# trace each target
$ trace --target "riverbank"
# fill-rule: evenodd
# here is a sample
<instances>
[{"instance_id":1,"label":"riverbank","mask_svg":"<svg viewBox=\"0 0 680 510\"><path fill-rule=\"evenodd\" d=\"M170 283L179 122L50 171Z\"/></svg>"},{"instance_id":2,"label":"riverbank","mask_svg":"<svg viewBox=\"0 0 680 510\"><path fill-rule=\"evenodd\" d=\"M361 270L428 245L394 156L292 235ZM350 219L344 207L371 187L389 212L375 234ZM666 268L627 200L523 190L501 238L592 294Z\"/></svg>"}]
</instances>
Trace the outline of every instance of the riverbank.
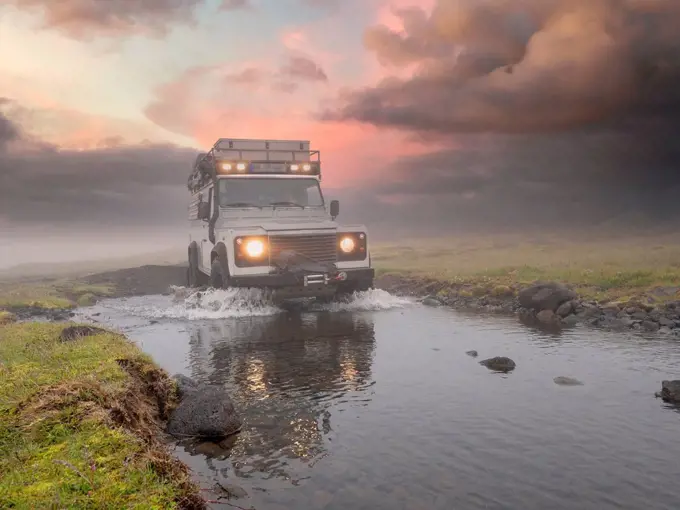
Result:
<instances>
[{"instance_id":1,"label":"riverbank","mask_svg":"<svg viewBox=\"0 0 680 510\"><path fill-rule=\"evenodd\" d=\"M477 238L468 236L457 240L409 241L402 244L382 245L375 248L374 263L378 272L377 285L391 292L424 298L429 305L443 304L454 308L496 313L517 314L524 320L557 327L583 324L617 330L634 329L680 335L680 236L585 238L576 241L554 237L518 238L514 236L502 236ZM540 314L539 305L529 309L521 304L519 296L537 282L551 282L564 287L565 298L560 304L568 303L557 313L559 307L550 306L552 313Z\"/></svg>"},{"instance_id":2,"label":"riverbank","mask_svg":"<svg viewBox=\"0 0 680 510\"><path fill-rule=\"evenodd\" d=\"M68 324L26 322L0 324L0 508L126 508L141 507L189 509L205 508L205 504L185 465L173 457L162 440L165 421L176 400L176 389L170 378L133 344L121 335L93 328L77 329Z\"/></svg>"}]
</instances>

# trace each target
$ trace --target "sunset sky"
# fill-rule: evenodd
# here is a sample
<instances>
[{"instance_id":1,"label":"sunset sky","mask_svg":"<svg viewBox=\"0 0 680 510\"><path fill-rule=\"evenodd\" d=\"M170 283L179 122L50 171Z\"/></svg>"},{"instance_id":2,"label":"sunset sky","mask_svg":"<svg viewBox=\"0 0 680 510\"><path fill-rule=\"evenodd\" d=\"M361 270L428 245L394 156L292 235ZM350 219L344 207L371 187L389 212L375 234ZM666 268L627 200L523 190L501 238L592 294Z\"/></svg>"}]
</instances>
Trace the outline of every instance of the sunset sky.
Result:
<instances>
[{"instance_id":1,"label":"sunset sky","mask_svg":"<svg viewBox=\"0 0 680 510\"><path fill-rule=\"evenodd\" d=\"M550 226L636 217L655 222L677 217L680 146L676 142L680 109L680 3L670 0L210 0L5 0L0 7L0 228L6 233L28 228L134 229L149 224L184 229L187 174L197 149L207 149L219 137L309 139L322 152L325 186L344 200L347 219L414 229L522 225Z\"/></svg>"}]
</instances>

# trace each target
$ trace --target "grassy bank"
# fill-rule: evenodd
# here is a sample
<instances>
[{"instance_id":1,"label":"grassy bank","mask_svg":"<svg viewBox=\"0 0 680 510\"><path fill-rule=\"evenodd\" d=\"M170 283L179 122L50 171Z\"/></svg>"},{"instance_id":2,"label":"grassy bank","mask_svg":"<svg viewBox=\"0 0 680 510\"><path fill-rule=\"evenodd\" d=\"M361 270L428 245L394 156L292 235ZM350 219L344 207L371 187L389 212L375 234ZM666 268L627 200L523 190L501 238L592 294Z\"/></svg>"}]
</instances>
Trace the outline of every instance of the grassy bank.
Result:
<instances>
[{"instance_id":1,"label":"grassy bank","mask_svg":"<svg viewBox=\"0 0 680 510\"><path fill-rule=\"evenodd\" d=\"M606 301L643 296L656 300L680 299L680 236L592 237L577 237L543 236L523 237L509 236L466 236L436 240L412 240L374 245L373 260L379 274L431 279L444 281L472 293L488 293L504 287L521 287L537 280L557 281L572 285L582 297Z\"/></svg>"},{"instance_id":2,"label":"grassy bank","mask_svg":"<svg viewBox=\"0 0 680 510\"><path fill-rule=\"evenodd\" d=\"M68 340L60 338L65 326L41 323L0 325L0 508L202 508L201 500L183 464L173 458L159 441L162 423L174 399L174 387L168 377L130 342L122 336L105 332Z\"/></svg>"},{"instance_id":3,"label":"grassy bank","mask_svg":"<svg viewBox=\"0 0 680 510\"><path fill-rule=\"evenodd\" d=\"M94 303L97 299L114 295L115 287L111 285L91 285L75 280L69 280L63 279L59 280L47 279L33 280L16 281L0 283L0 309L10 310L28 307L42 308L47 310L56 309L68 309L79 305L84 306Z\"/></svg>"}]
</instances>

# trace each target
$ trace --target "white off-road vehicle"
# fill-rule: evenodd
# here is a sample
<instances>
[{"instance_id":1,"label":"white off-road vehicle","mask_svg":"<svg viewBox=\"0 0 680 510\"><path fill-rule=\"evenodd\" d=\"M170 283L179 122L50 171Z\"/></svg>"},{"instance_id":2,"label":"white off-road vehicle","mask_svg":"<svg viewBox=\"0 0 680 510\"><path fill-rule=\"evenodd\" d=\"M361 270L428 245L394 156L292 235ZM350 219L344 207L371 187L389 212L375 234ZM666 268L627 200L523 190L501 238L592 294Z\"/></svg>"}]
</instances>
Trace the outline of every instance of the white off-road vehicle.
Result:
<instances>
[{"instance_id":1,"label":"white off-road vehicle","mask_svg":"<svg viewBox=\"0 0 680 510\"><path fill-rule=\"evenodd\" d=\"M208 285L217 288L246 287L272 290L274 295L284 298L309 297L327 297L367 290L373 287L374 271L371 267L367 230L365 226L341 226L335 220L339 213L339 202L334 200L327 204L320 187L321 173L320 152L310 149L310 141L226 139L217 140L210 151L197 156L188 184L191 195L189 208L188 285L194 287Z\"/></svg>"}]
</instances>

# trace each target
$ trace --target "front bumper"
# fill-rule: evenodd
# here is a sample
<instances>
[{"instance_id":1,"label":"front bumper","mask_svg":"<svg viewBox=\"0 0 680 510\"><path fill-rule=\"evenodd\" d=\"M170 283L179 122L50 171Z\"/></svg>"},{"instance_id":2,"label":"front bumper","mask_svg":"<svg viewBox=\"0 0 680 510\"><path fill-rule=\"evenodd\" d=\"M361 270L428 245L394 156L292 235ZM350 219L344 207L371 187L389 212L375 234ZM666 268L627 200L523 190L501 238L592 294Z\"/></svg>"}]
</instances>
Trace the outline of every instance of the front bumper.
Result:
<instances>
[{"instance_id":1,"label":"front bumper","mask_svg":"<svg viewBox=\"0 0 680 510\"><path fill-rule=\"evenodd\" d=\"M328 273L313 273L293 271L288 271L263 275L234 276L230 277L230 286L237 287L259 288L272 289L279 293L283 292L302 297L307 296L320 296L334 294L339 291L350 290L357 288L368 288L372 286L375 273L374 268L363 268L359 269L342 269Z\"/></svg>"}]
</instances>

